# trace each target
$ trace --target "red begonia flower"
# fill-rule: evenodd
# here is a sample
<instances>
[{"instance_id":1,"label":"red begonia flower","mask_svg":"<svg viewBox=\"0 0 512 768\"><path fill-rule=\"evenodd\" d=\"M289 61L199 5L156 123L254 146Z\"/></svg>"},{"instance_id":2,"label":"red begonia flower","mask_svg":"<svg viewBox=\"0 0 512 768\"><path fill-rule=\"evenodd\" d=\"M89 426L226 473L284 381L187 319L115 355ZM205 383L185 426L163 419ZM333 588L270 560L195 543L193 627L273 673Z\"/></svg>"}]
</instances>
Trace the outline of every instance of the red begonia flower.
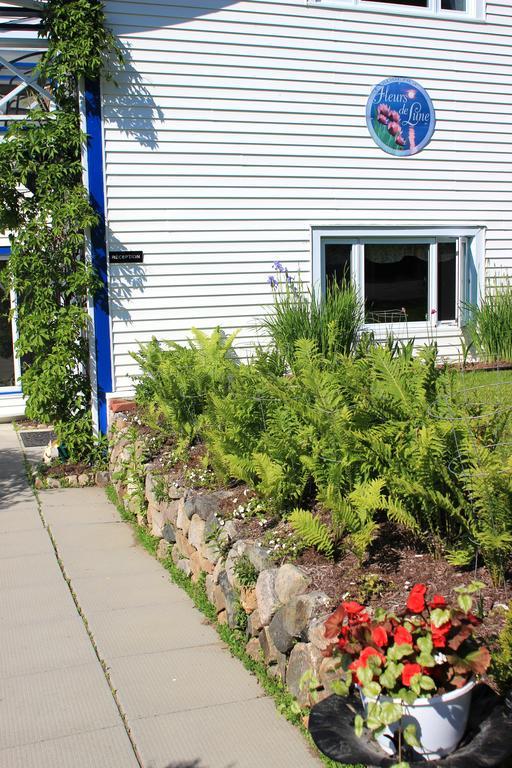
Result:
<instances>
[{"instance_id":1,"label":"red begonia flower","mask_svg":"<svg viewBox=\"0 0 512 768\"><path fill-rule=\"evenodd\" d=\"M430 608L434 609L439 608L445 608L447 604L445 599L442 595L436 594L435 594L432 599L430 603Z\"/></svg>"},{"instance_id":2,"label":"red begonia flower","mask_svg":"<svg viewBox=\"0 0 512 768\"><path fill-rule=\"evenodd\" d=\"M425 595L427 590L425 584L416 584L412 589L407 602L407 609L412 613L421 613L425 608Z\"/></svg>"},{"instance_id":3,"label":"red begonia flower","mask_svg":"<svg viewBox=\"0 0 512 768\"><path fill-rule=\"evenodd\" d=\"M388 643L388 636L386 630L380 626L376 626L372 631L372 639L375 644L381 647L385 647Z\"/></svg>"},{"instance_id":4,"label":"red begonia flower","mask_svg":"<svg viewBox=\"0 0 512 768\"><path fill-rule=\"evenodd\" d=\"M412 677L422 672L422 669L420 665L416 663L408 663L410 664L405 664L401 675L403 686L410 686Z\"/></svg>"},{"instance_id":5,"label":"red begonia flower","mask_svg":"<svg viewBox=\"0 0 512 768\"><path fill-rule=\"evenodd\" d=\"M412 635L406 628L402 626L398 626L394 634L395 645L409 644L413 645L413 639Z\"/></svg>"}]
</instances>

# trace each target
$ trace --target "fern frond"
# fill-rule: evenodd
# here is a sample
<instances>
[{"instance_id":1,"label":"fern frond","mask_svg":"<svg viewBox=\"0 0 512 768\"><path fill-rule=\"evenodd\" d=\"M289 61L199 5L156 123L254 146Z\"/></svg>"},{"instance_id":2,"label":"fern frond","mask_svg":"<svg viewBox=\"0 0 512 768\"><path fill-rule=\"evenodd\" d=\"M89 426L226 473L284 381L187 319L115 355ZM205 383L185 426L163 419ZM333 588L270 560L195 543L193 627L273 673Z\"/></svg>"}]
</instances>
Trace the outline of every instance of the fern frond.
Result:
<instances>
[{"instance_id":1,"label":"fern frond","mask_svg":"<svg viewBox=\"0 0 512 768\"><path fill-rule=\"evenodd\" d=\"M307 546L312 546L321 553L332 559L334 552L334 545L331 532L327 526L323 523L309 511L297 508L290 513L289 521L294 530Z\"/></svg>"}]
</instances>

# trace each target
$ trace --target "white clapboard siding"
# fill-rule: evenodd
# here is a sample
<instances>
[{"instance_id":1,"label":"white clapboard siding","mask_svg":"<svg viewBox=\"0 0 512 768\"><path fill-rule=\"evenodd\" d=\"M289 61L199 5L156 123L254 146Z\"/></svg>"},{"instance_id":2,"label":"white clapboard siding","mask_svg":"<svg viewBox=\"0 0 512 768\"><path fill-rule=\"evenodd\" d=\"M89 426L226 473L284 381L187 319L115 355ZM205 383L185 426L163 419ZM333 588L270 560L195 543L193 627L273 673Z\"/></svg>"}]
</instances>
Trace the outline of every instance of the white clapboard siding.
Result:
<instances>
[{"instance_id":1,"label":"white clapboard siding","mask_svg":"<svg viewBox=\"0 0 512 768\"><path fill-rule=\"evenodd\" d=\"M110 266L110 280L115 389L130 389L137 367L129 353L153 336L185 343L192 325L211 331L219 324L228 332L242 328L236 343L242 356L263 337L257 321L272 304L267 280L276 259L307 282L311 275L312 226L485 226L487 278L512 272L512 45L512 6L508 0L488 0L485 23L308 4L303 0L173 0L106 0L108 21L126 51L127 67L103 85L107 212L110 249L143 249L144 264ZM397 158L384 154L367 134L364 105L373 86L387 77L400 75L418 80L428 91L436 107L437 128L430 146L412 158ZM456 355L460 346L459 332L441 326L436 332L442 355Z\"/></svg>"}]
</instances>

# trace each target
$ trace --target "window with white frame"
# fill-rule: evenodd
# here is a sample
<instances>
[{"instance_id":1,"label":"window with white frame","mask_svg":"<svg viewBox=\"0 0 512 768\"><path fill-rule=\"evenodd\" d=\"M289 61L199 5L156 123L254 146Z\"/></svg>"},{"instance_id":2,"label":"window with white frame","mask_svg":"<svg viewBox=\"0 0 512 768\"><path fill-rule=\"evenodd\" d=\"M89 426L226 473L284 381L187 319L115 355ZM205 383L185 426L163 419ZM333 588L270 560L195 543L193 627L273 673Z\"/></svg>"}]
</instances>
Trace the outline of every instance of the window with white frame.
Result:
<instances>
[{"instance_id":1,"label":"window with white frame","mask_svg":"<svg viewBox=\"0 0 512 768\"><path fill-rule=\"evenodd\" d=\"M319 4L324 5L347 6L355 9L402 13L407 12L451 17L461 19L483 19L485 15L485 0L307 0L312 5Z\"/></svg>"},{"instance_id":2,"label":"window with white frame","mask_svg":"<svg viewBox=\"0 0 512 768\"><path fill-rule=\"evenodd\" d=\"M477 299L479 282L479 252L480 230L458 232L451 230L436 232L404 232L388 230L360 233L327 230L314 232L313 279L324 290L329 281L350 281L356 288L364 307L365 322L369 326L387 326L406 324L448 325L459 326L464 324L463 308L465 303Z\"/></svg>"},{"instance_id":3,"label":"window with white frame","mask_svg":"<svg viewBox=\"0 0 512 768\"><path fill-rule=\"evenodd\" d=\"M16 336L15 320L10 318L10 311L13 301L13 297L8 287L7 279L7 256L0 254L0 394L19 391L19 381L21 372L19 359L14 355L14 343Z\"/></svg>"}]
</instances>

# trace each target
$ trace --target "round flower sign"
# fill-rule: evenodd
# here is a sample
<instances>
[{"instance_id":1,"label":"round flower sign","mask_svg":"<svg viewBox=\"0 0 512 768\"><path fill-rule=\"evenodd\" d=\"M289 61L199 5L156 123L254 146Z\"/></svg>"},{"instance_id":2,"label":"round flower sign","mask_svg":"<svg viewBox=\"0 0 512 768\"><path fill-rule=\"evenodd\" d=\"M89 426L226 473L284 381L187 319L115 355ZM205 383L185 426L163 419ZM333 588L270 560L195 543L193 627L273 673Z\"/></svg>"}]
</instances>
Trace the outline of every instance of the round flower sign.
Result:
<instances>
[{"instance_id":1,"label":"round flower sign","mask_svg":"<svg viewBox=\"0 0 512 768\"><path fill-rule=\"evenodd\" d=\"M435 111L429 95L415 80L396 77L384 80L373 89L367 102L366 117L369 130L377 145L390 154L401 156L409 156L418 153L429 143L435 128Z\"/></svg>"}]
</instances>

